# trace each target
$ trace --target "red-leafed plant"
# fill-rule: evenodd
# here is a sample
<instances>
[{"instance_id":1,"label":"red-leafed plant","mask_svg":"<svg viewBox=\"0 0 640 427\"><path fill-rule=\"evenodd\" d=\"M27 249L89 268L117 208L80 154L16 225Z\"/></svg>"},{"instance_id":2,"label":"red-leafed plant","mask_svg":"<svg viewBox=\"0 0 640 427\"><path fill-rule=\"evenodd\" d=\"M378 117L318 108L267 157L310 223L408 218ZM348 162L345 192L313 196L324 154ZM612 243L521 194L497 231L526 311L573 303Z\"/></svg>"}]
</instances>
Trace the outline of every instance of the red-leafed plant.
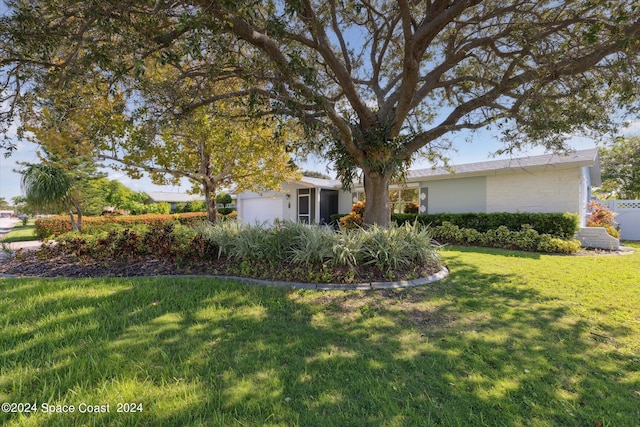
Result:
<instances>
[{"instance_id":1,"label":"red-leafed plant","mask_svg":"<svg viewBox=\"0 0 640 427\"><path fill-rule=\"evenodd\" d=\"M602 227L606 229L607 233L613 237L618 238L620 237L620 232L615 227L615 213L606 207L594 200L589 202L588 210L589 208L590 215L587 221L587 227Z\"/></svg>"}]
</instances>

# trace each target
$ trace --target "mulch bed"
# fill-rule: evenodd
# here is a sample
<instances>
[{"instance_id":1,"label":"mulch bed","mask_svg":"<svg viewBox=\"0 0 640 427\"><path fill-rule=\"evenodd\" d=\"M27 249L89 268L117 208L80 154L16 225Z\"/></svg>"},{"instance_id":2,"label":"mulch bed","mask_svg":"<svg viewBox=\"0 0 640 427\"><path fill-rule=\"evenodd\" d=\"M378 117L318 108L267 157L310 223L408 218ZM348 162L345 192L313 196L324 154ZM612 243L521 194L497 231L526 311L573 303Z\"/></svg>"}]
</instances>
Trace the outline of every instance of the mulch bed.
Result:
<instances>
[{"instance_id":1,"label":"mulch bed","mask_svg":"<svg viewBox=\"0 0 640 427\"><path fill-rule=\"evenodd\" d=\"M309 267L301 265L270 265L266 263L254 263L241 265L228 259L192 260L186 262L171 258L163 259L153 256L138 257L127 260L102 260L82 259L64 254L53 254L49 253L45 256L41 250L27 251L18 250L11 258L0 261L0 274L19 276L46 277L93 278L104 277L123 277L177 275L215 275L248 277L256 279L310 283L357 283L370 281L383 282L393 280L410 280L420 277L425 277L438 272L438 268L423 266L414 266L401 271L396 271L392 279L387 273L373 266L353 272L347 267L339 267L316 265Z\"/></svg>"}]
</instances>

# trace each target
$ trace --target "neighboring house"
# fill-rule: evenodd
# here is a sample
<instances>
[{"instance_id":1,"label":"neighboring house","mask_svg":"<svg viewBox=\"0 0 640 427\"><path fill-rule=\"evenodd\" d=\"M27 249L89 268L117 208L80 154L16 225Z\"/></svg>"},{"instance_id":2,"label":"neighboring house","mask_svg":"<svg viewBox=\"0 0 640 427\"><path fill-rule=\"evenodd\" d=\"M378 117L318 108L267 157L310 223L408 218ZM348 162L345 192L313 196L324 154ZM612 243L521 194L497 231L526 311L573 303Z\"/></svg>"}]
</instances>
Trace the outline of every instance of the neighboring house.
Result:
<instances>
[{"instance_id":1,"label":"neighboring house","mask_svg":"<svg viewBox=\"0 0 640 427\"><path fill-rule=\"evenodd\" d=\"M152 203L163 202L170 203L170 212L175 212L177 203L187 203L196 201L200 201L204 202L205 200L203 195L199 195L184 193L160 192L145 192L150 197L145 203ZM227 205L226 208L235 208L236 195L231 193L232 203ZM226 207L221 204L217 204L217 208L221 208Z\"/></svg>"},{"instance_id":2,"label":"neighboring house","mask_svg":"<svg viewBox=\"0 0 640 427\"><path fill-rule=\"evenodd\" d=\"M513 212L569 212L579 214L582 226L586 224L586 208L591 195L591 187L601 185L599 158L597 148L577 151L566 156L553 154L473 163L453 166L449 169L433 168L409 171L405 184L389 187L392 212L402 213L408 203L418 203L420 213ZM274 219L290 220L320 224L328 222L331 214L350 212L352 203L365 197L361 183L355 183L351 192L342 191L339 181L304 177L300 181L282 184L281 191L261 194L248 192L240 193L237 200L238 219L250 223L272 223Z\"/></svg>"},{"instance_id":3,"label":"neighboring house","mask_svg":"<svg viewBox=\"0 0 640 427\"><path fill-rule=\"evenodd\" d=\"M169 212L175 212L177 203L187 203L197 201L204 201L204 196L184 193L162 192L145 192L150 197L146 203L157 203L162 202L169 203L171 207Z\"/></svg>"}]
</instances>

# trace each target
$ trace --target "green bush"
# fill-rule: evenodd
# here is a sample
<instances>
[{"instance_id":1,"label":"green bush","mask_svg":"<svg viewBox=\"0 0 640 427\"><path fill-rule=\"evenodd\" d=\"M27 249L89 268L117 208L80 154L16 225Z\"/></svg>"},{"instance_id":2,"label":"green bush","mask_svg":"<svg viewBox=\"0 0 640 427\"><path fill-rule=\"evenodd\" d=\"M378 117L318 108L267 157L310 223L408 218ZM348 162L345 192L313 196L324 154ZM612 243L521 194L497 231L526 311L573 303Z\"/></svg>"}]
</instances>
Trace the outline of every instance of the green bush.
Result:
<instances>
[{"instance_id":1,"label":"green bush","mask_svg":"<svg viewBox=\"0 0 640 427\"><path fill-rule=\"evenodd\" d=\"M564 240L552 237L548 235L542 235L538 244L537 249L539 252L560 253L565 254L569 254L576 253L580 248L580 242L577 240Z\"/></svg>"},{"instance_id":2,"label":"green bush","mask_svg":"<svg viewBox=\"0 0 640 427\"><path fill-rule=\"evenodd\" d=\"M424 225L440 226L448 222L461 228L474 229L482 233L504 226L511 231L520 231L525 224L529 226L540 233L563 239L570 239L576 234L579 224L579 218L577 214L563 213L511 213L502 212L498 213L468 213L454 214L450 213L430 214L392 214L392 221L399 225L409 222L417 222Z\"/></svg>"},{"instance_id":3,"label":"green bush","mask_svg":"<svg viewBox=\"0 0 640 427\"><path fill-rule=\"evenodd\" d=\"M434 239L441 243L459 244L529 251L535 251L553 253L576 253L580 247L579 241L560 239L547 234L540 234L529 225L523 225L519 231L512 231L503 226L482 233L474 229L460 227L454 224L445 221L442 225L434 227L432 229Z\"/></svg>"}]
</instances>

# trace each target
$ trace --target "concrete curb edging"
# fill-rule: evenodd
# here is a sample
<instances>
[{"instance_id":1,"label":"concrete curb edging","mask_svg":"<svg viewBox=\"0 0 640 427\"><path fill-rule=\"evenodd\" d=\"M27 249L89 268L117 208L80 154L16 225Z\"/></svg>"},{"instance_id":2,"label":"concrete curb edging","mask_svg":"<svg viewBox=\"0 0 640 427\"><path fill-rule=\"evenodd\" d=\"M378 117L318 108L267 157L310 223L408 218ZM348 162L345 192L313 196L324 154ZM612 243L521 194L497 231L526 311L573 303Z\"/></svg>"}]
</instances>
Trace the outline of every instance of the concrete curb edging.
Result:
<instances>
[{"instance_id":1,"label":"concrete curb edging","mask_svg":"<svg viewBox=\"0 0 640 427\"><path fill-rule=\"evenodd\" d=\"M440 271L432 275L426 277L408 281L380 282L369 282L348 284L330 283L308 283L264 280L230 276L214 276L218 278L230 279L251 284L278 287L313 290L361 290L384 289L389 289L413 287L421 286L441 280L449 276L449 271L445 266Z\"/></svg>"},{"instance_id":2,"label":"concrete curb edging","mask_svg":"<svg viewBox=\"0 0 640 427\"><path fill-rule=\"evenodd\" d=\"M380 282L370 282L350 284L327 283L329 284L274 281L256 279L234 276L203 275L167 275L147 276L111 277L118 278L205 278L210 278L228 280L233 280L248 284L284 288L290 288L312 290L368 290L404 288L421 286L441 280L449 276L450 273L447 267L443 267L440 271L429 276L408 281ZM9 278L22 278L55 279L56 277L25 276L5 274L0 274L0 277Z\"/></svg>"}]
</instances>

